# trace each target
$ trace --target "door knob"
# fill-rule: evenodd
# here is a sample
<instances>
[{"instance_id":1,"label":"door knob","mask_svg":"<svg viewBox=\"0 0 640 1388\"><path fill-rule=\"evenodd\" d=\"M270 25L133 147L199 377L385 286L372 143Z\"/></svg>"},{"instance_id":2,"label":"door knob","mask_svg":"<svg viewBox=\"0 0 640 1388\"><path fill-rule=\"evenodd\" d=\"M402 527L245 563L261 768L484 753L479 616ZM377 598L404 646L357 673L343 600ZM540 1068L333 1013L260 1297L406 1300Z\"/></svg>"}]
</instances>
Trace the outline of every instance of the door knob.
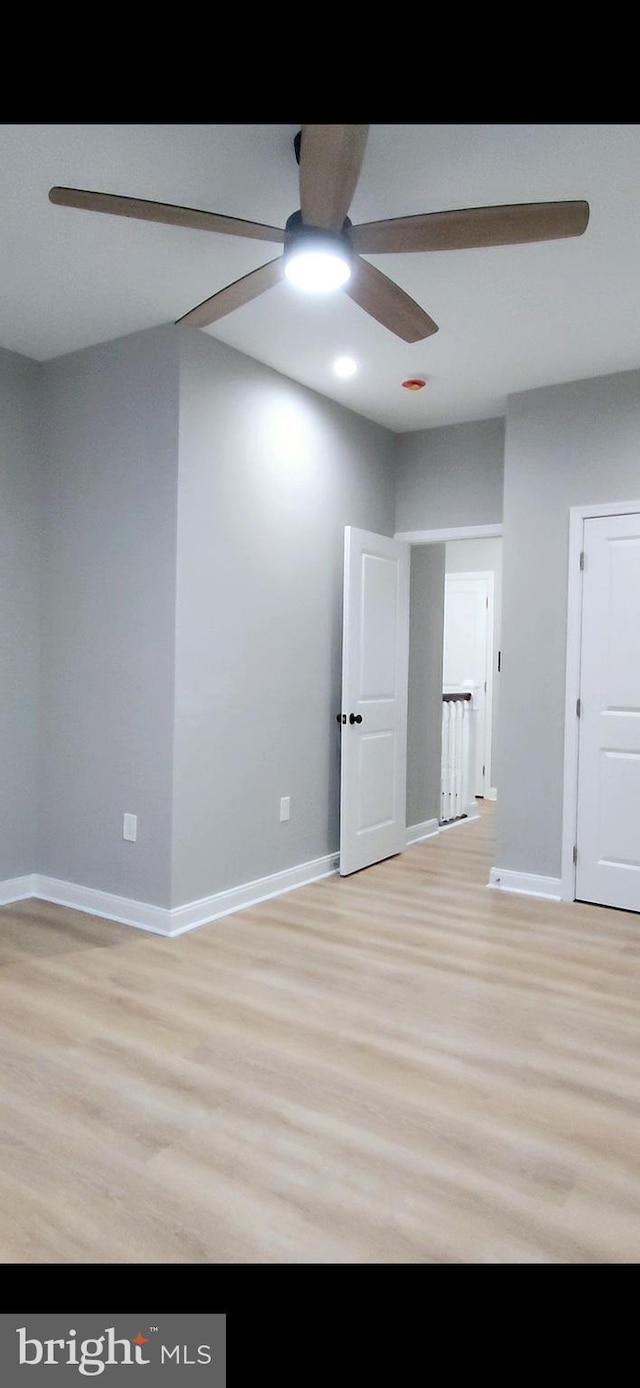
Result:
<instances>
[{"instance_id":1,"label":"door knob","mask_svg":"<svg viewBox=\"0 0 640 1388\"><path fill-rule=\"evenodd\" d=\"M355 714L351 713L349 717L349 721L351 725L356 724L361 724L363 720L361 714Z\"/></svg>"}]
</instances>

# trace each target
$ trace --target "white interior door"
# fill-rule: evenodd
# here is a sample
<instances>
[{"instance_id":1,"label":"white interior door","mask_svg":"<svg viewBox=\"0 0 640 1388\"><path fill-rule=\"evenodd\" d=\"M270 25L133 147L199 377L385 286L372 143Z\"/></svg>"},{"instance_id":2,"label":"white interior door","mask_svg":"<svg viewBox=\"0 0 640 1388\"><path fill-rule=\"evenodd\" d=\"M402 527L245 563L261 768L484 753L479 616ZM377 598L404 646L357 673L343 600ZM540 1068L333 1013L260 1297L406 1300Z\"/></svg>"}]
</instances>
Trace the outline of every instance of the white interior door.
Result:
<instances>
[{"instance_id":1,"label":"white interior door","mask_svg":"<svg viewBox=\"0 0 640 1388\"><path fill-rule=\"evenodd\" d=\"M445 574L444 642L443 647L443 692L452 692L474 684L473 715L475 722L475 754L476 758L474 796L485 796L490 784L491 719L490 712L490 685L492 666L493 574L469 574Z\"/></svg>"},{"instance_id":2,"label":"white interior door","mask_svg":"<svg viewBox=\"0 0 640 1388\"><path fill-rule=\"evenodd\" d=\"M410 548L408 544L348 526L345 531L341 740L341 819L340 874L347 875L398 852L405 848Z\"/></svg>"},{"instance_id":3,"label":"white interior door","mask_svg":"<svg viewBox=\"0 0 640 1388\"><path fill-rule=\"evenodd\" d=\"M584 526L584 558L579 727L576 898L640 912L640 514L585 519Z\"/></svg>"}]
</instances>

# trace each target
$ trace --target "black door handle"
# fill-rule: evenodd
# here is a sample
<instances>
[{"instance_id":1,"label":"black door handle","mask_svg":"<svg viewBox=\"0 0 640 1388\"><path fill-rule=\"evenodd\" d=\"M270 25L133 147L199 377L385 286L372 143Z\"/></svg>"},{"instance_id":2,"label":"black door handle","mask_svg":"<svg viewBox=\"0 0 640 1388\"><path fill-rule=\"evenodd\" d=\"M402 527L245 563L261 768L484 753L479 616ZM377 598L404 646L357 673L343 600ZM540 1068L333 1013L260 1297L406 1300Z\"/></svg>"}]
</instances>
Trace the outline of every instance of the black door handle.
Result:
<instances>
[{"instance_id":1,"label":"black door handle","mask_svg":"<svg viewBox=\"0 0 640 1388\"><path fill-rule=\"evenodd\" d=\"M358 714L354 715L352 712L349 717L349 721L351 725L356 724L361 724L363 720L362 715Z\"/></svg>"}]
</instances>

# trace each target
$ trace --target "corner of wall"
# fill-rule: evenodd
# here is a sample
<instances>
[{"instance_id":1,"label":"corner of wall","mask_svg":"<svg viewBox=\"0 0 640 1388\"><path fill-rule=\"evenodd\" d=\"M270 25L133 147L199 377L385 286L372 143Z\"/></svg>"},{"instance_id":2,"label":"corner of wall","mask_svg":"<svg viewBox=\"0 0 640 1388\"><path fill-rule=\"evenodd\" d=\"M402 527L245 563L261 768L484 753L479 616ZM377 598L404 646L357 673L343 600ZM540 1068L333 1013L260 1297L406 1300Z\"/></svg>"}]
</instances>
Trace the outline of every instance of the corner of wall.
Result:
<instances>
[{"instance_id":1,"label":"corner of wall","mask_svg":"<svg viewBox=\"0 0 640 1388\"><path fill-rule=\"evenodd\" d=\"M171 325L163 325L44 362L41 374L42 485L41 489L42 633L40 669L38 836L34 871L53 880L170 907L171 783L175 649L175 558L178 466L179 332ZM138 814L137 845L123 842L122 815L126 811Z\"/></svg>"}]
</instances>

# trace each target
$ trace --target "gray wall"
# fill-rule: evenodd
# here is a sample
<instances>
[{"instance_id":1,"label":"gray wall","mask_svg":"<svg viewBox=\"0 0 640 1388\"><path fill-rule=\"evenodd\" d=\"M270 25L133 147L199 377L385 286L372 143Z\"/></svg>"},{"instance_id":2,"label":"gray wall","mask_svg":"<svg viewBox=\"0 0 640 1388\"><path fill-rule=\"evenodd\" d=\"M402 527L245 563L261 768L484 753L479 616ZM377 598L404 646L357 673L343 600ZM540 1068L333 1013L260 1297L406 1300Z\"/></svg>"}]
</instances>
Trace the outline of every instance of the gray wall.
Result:
<instances>
[{"instance_id":1,"label":"gray wall","mask_svg":"<svg viewBox=\"0 0 640 1388\"><path fill-rule=\"evenodd\" d=\"M47 429L43 507L43 607L40 824L37 869L44 874L164 906L170 902L170 875L178 429L178 363L175 331L170 328L135 335L54 360L44 366L44 406ZM122 839L122 815L126 811L138 814L138 843Z\"/></svg>"},{"instance_id":2,"label":"gray wall","mask_svg":"<svg viewBox=\"0 0 640 1388\"><path fill-rule=\"evenodd\" d=\"M441 811L441 757L443 622L445 551L444 544L411 546L411 609L409 673L407 764L407 825L411 826L433 819L439 820Z\"/></svg>"},{"instance_id":3,"label":"gray wall","mask_svg":"<svg viewBox=\"0 0 640 1388\"><path fill-rule=\"evenodd\" d=\"M338 848L340 678L343 532L346 523L391 535L394 521L393 465L394 436L203 334L181 336L180 478L179 491L174 808L173 904L178 905L330 853ZM279 797L291 796L291 821L279 824Z\"/></svg>"},{"instance_id":4,"label":"gray wall","mask_svg":"<svg viewBox=\"0 0 640 1388\"><path fill-rule=\"evenodd\" d=\"M0 348L0 809L0 880L34 872L37 804L37 741L39 630L39 522L38 503L40 454L38 390L41 369L38 364Z\"/></svg>"},{"instance_id":5,"label":"gray wall","mask_svg":"<svg viewBox=\"0 0 640 1388\"><path fill-rule=\"evenodd\" d=\"M574 505L640 499L640 372L629 372L511 396L508 404L505 463L503 573L503 671L501 684L500 789L498 802L496 864L502 868L559 877L561 862L569 508Z\"/></svg>"},{"instance_id":6,"label":"gray wall","mask_svg":"<svg viewBox=\"0 0 640 1388\"><path fill-rule=\"evenodd\" d=\"M452 541L445 543L445 573L482 572L492 572L494 576L493 664L493 693L491 757L489 771L489 787L497 790L498 776L500 677L497 671L497 654L501 646L502 578L502 538Z\"/></svg>"},{"instance_id":7,"label":"gray wall","mask_svg":"<svg viewBox=\"0 0 640 1388\"><path fill-rule=\"evenodd\" d=\"M405 434L396 438L396 511L395 528L398 532L449 527L499 523L502 519L502 498L504 443L504 419L492 419Z\"/></svg>"}]
</instances>

